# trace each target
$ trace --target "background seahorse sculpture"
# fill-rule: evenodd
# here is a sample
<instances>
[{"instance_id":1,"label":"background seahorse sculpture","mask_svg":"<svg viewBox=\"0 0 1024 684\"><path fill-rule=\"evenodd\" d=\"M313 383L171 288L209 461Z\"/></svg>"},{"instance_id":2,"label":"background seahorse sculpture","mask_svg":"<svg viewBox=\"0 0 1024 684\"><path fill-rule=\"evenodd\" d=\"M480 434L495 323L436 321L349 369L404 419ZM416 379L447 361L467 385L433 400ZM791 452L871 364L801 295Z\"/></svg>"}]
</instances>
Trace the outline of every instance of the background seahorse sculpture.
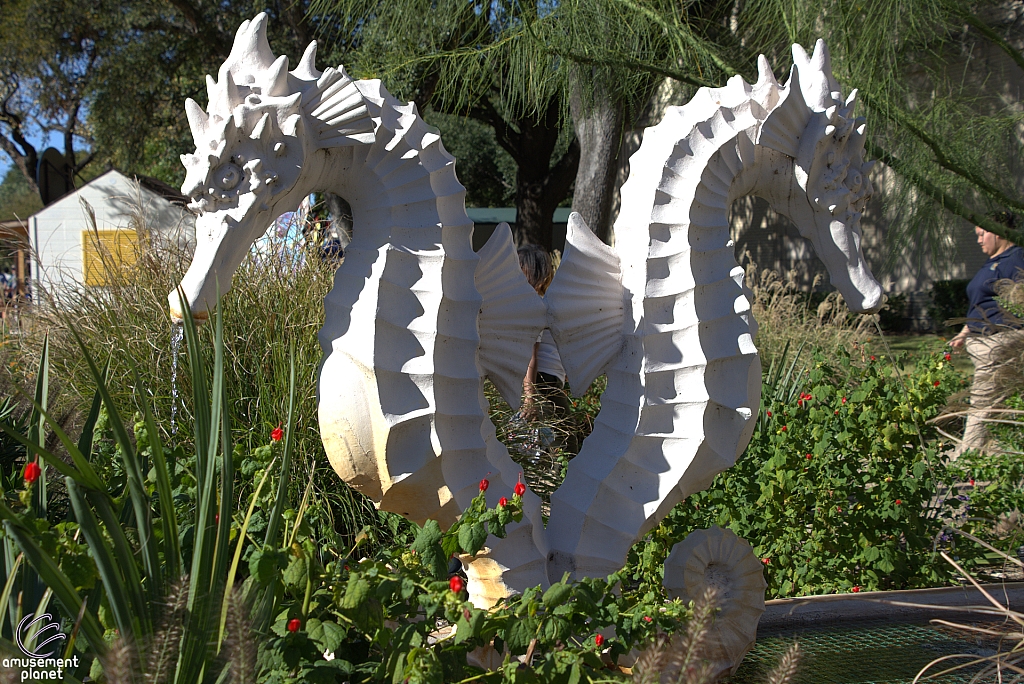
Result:
<instances>
[{"instance_id":1,"label":"background seahorse sculpture","mask_svg":"<svg viewBox=\"0 0 1024 684\"><path fill-rule=\"evenodd\" d=\"M516 483L519 469L496 438L481 384L488 375L512 406L516 407L533 343L542 328L550 325L574 390L581 393L603 372L609 379L596 425L552 500L550 523L544 529L537 496L527 492L524 520L469 567L472 594L482 601L563 576L605 575L622 567L628 549L677 503L735 462L750 440L759 403L761 377L748 298L729 234L728 209L734 198L757 193L794 221L825 263L835 284L853 310L877 310L882 290L868 270L860 250L859 218L872 190L863 160L864 126L832 77L827 50L819 40L811 57L794 45L794 66L786 86L779 86L762 56L755 86L735 76L724 89L703 88L683 107L670 108L661 124L647 130L624 187L614 250L599 242L575 214L570 220L566 254L544 301L538 299L520 271L509 231L499 229L479 254L473 252L463 189L436 132L423 123L412 104L401 105L376 81L352 81L342 68L317 71L313 42L294 71L268 48L263 14L242 25L216 81L208 76L209 107L185 102L197 152L181 157L188 171L183 189L198 212L196 255L180 286L197 319L215 306L250 245L280 213L294 208L312 190L341 193L353 207L354 236L325 303L318 413L325 450L339 475L382 507L418 521L432 517L449 524L477 493L479 479L490 477L494 501ZM672 554L667 578L699 576L740 583L763 611L763 578L715 554L750 556L749 547L713 531ZM171 292L171 315L181 317L182 302ZM732 641L753 640L749 628Z\"/></svg>"}]
</instances>

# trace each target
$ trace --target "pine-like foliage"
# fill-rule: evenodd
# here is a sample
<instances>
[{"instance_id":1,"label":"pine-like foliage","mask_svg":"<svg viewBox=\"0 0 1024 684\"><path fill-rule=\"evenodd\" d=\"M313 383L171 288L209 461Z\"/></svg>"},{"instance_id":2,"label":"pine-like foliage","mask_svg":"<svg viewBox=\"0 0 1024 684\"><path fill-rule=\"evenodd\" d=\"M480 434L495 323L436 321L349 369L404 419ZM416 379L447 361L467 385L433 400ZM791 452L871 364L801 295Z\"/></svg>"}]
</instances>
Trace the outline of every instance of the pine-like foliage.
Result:
<instances>
[{"instance_id":1,"label":"pine-like foliage","mask_svg":"<svg viewBox=\"0 0 1024 684\"><path fill-rule=\"evenodd\" d=\"M472 1L456 0L314 0L311 11L331 27L329 38L345 46L347 60L360 75L384 78L394 91L452 112L469 113L486 98L497 98L504 113L542 112L555 99L568 120L567 95L574 88L590 101L597 91L626 103L635 117L660 81L674 87L670 100L682 103L701 85L721 86L733 74L754 81L756 56L763 52L783 80L791 65L790 44L810 45L824 37L831 50L833 71L840 84L858 88L871 134L868 152L895 172L894 182L881 184L897 244L929 244L933 257L949 256L955 244L948 238L956 215L1006 236L1008 230L984 216L993 209L1023 210L1021 115L1007 92L1024 67L1017 10L1009 3L944 0L867 0L855 4L841 0L716 0L692 3L669 0ZM1000 72L990 71L989 62L999 62Z\"/></svg>"}]
</instances>

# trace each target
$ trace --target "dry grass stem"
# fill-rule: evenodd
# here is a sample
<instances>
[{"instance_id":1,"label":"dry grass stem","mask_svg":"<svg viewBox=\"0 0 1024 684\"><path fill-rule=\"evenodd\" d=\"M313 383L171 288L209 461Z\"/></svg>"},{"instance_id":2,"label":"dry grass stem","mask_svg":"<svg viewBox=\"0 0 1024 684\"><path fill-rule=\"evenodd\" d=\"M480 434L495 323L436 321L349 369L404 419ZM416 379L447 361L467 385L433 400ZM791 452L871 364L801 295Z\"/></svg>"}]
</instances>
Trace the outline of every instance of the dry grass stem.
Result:
<instances>
[{"instance_id":1,"label":"dry grass stem","mask_svg":"<svg viewBox=\"0 0 1024 684\"><path fill-rule=\"evenodd\" d=\"M705 648L709 631L712 625L717 608L717 591L710 585L694 603L694 612L685 632L670 639L661 635L642 653L634 669L634 681L650 684L712 684L716 678L714 664L706 660Z\"/></svg>"},{"instance_id":2,"label":"dry grass stem","mask_svg":"<svg viewBox=\"0 0 1024 684\"><path fill-rule=\"evenodd\" d=\"M850 312L838 292L830 292L814 311L809 304L810 295L799 288L795 270L784 277L775 271L758 269L748 253L745 257L747 262L745 284L752 292L752 312L758 324L757 345L763 359L772 359L779 355L789 344L794 350L805 344L808 348L819 348L826 352L841 348L848 349L870 337L877 321L877 315L855 315ZM821 275L814 279L813 286L820 285Z\"/></svg>"},{"instance_id":3,"label":"dry grass stem","mask_svg":"<svg viewBox=\"0 0 1024 684\"><path fill-rule=\"evenodd\" d=\"M230 675L229 673L228 684L246 684L255 681L256 645L253 638L248 608L239 589L235 587L229 596L225 627L225 635L224 648L227 655Z\"/></svg>"},{"instance_id":4,"label":"dry grass stem","mask_svg":"<svg viewBox=\"0 0 1024 684\"><path fill-rule=\"evenodd\" d=\"M137 684L136 674L138 670L136 666L137 653L126 640L118 636L110 645L108 652L102 659L102 663L105 680L105 684Z\"/></svg>"},{"instance_id":5,"label":"dry grass stem","mask_svg":"<svg viewBox=\"0 0 1024 684\"><path fill-rule=\"evenodd\" d=\"M180 650L180 643L183 631L183 621L188 595L188 580L186 576L172 584L168 593L165 612L159 628L155 633L146 666L144 681L148 684L164 684L172 679L176 668Z\"/></svg>"},{"instance_id":6,"label":"dry grass stem","mask_svg":"<svg viewBox=\"0 0 1024 684\"><path fill-rule=\"evenodd\" d=\"M798 643L794 642L779 661L774 669L769 674L765 684L790 684L797 671L801 656L801 652Z\"/></svg>"}]
</instances>

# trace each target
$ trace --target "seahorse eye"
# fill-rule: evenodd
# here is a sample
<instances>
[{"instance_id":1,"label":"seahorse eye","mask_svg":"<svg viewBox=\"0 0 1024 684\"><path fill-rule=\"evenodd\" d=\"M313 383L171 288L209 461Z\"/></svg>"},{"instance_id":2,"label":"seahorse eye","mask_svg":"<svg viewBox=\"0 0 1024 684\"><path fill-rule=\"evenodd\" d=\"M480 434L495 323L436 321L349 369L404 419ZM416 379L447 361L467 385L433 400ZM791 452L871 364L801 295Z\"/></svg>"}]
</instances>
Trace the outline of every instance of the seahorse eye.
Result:
<instances>
[{"instance_id":1,"label":"seahorse eye","mask_svg":"<svg viewBox=\"0 0 1024 684\"><path fill-rule=\"evenodd\" d=\"M238 185L242 178L242 170L236 165L232 163L225 163L218 167L214 172L213 179L222 190L232 190Z\"/></svg>"}]
</instances>

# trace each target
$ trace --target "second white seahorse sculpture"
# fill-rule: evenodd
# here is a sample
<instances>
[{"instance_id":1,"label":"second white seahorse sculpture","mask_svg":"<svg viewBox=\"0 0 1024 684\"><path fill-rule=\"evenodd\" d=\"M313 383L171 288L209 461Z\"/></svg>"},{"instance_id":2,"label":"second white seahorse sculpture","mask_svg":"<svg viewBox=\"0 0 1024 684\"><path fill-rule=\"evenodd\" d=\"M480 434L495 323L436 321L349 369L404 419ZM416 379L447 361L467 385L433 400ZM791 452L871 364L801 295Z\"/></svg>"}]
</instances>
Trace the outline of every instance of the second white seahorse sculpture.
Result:
<instances>
[{"instance_id":1,"label":"second white seahorse sculpture","mask_svg":"<svg viewBox=\"0 0 1024 684\"><path fill-rule=\"evenodd\" d=\"M544 528L536 495L526 493L524 519L470 568L472 595L482 602L563 576L603 576L622 567L628 549L682 500L734 463L750 439L759 406L761 377L749 300L734 253L727 213L732 200L752 193L764 197L809 239L852 310L878 309L882 292L863 260L859 219L872 191L863 157L864 125L853 117L854 95L843 101L821 41L810 57L797 45L788 83L780 87L762 56L754 86L735 76L724 89L704 88L684 107L670 108L660 125L647 130L624 187L614 250L597 241L577 215L570 219L566 255L543 302L522 277L508 230L498 230L478 255L471 248L472 228L451 157L411 104L401 105L376 81L352 81L341 68L317 71L312 43L294 71L268 48L263 14L242 25L217 80L208 77L209 105L205 111L191 99L185 104L197 151L182 158L188 173L183 187L198 215L196 255L180 286L198 319L211 310L247 251L269 223L314 190L343 195L353 207L354 234L325 305L319 416L325 450L339 475L383 508L419 521L432 517L449 524L472 498L482 477L490 477L489 504L512 489L520 471L496 437L482 389L487 375L515 407L533 344L543 326L551 327L573 389L580 394L603 372L609 377L596 424L552 499L550 522ZM723 657L736 662L750 644L763 603L763 577L746 544L714 529L679 546L665 574L671 591L685 594L693 577L721 584L741 612L734 629L723 619ZM175 292L169 297L172 315L180 318L183 306Z\"/></svg>"}]
</instances>

